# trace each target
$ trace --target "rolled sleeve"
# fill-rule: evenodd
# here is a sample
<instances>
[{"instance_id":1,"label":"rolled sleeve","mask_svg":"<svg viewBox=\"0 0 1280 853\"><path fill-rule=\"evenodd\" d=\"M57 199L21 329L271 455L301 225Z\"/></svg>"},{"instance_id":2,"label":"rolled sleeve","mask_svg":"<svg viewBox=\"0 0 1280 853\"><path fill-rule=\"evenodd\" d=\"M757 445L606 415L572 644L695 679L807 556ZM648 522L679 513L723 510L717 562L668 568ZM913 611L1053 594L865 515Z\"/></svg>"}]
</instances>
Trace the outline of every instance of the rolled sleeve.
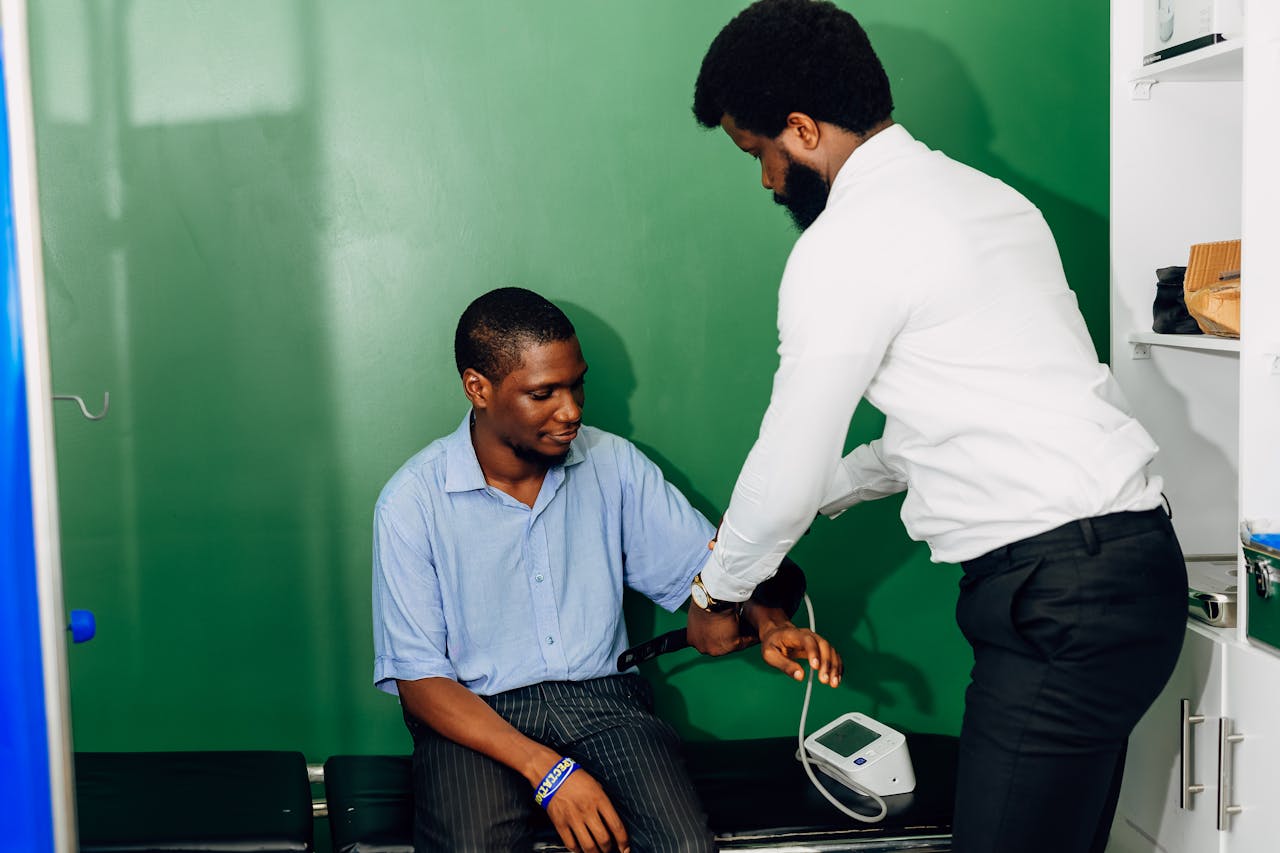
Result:
<instances>
[{"instance_id":1,"label":"rolled sleeve","mask_svg":"<svg viewBox=\"0 0 1280 853\"><path fill-rule=\"evenodd\" d=\"M397 694L396 680L414 680L431 677L444 677L456 680L457 674L447 656L447 633L440 584L435 567L424 547L427 543L425 526L409 514L398 512L394 506L381 505L375 510L373 564L373 618L375 654L374 681L379 690Z\"/></svg>"},{"instance_id":2,"label":"rolled sleeve","mask_svg":"<svg viewBox=\"0 0 1280 853\"><path fill-rule=\"evenodd\" d=\"M714 528L663 475L659 467L628 442L620 444L618 462L624 482L622 507L625 584L654 601L657 605L670 612L680 607L688 597L692 580L701 567Z\"/></svg>"},{"instance_id":3,"label":"rolled sleeve","mask_svg":"<svg viewBox=\"0 0 1280 853\"><path fill-rule=\"evenodd\" d=\"M824 516L835 518L852 506L862 502L881 498L902 492L908 487L902 475L888 466L880 453L881 439L860 446L843 458L837 466L832 484L824 498L819 511Z\"/></svg>"}]
</instances>

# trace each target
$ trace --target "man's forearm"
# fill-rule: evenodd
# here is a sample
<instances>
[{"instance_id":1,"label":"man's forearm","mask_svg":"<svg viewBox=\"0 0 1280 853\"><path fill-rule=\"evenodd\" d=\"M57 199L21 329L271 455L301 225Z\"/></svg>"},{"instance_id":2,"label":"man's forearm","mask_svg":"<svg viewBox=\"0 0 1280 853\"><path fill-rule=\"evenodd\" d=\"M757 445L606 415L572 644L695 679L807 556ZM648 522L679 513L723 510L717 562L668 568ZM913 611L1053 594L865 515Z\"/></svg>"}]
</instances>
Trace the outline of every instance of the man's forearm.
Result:
<instances>
[{"instance_id":1,"label":"man's forearm","mask_svg":"<svg viewBox=\"0 0 1280 853\"><path fill-rule=\"evenodd\" d=\"M546 773L561 757L558 753L520 733L479 697L455 681L447 678L428 678L419 680L397 682L401 700L413 716L428 725L442 736L483 754L519 772L533 786L537 785Z\"/></svg>"}]
</instances>

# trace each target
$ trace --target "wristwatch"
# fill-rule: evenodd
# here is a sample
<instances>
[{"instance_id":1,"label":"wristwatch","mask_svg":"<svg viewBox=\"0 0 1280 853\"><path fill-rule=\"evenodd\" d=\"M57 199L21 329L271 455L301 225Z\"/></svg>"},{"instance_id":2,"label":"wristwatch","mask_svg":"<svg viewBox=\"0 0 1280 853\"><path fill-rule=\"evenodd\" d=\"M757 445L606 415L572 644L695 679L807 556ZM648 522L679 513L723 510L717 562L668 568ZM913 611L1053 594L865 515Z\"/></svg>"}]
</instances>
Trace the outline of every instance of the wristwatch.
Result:
<instances>
[{"instance_id":1,"label":"wristwatch","mask_svg":"<svg viewBox=\"0 0 1280 853\"><path fill-rule=\"evenodd\" d=\"M718 601L711 596L704 586L699 572L692 581L690 595L694 604L702 610L712 613L722 613L732 611L739 607L740 602L728 602Z\"/></svg>"}]
</instances>

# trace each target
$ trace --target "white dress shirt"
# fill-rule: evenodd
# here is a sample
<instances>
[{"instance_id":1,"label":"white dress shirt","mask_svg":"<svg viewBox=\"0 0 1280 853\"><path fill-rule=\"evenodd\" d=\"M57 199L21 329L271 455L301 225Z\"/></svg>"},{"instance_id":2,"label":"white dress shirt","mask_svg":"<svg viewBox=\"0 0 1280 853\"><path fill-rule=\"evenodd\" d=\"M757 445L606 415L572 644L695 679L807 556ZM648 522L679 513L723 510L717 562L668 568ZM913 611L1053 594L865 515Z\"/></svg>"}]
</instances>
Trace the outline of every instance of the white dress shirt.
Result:
<instances>
[{"instance_id":1,"label":"white dress shirt","mask_svg":"<svg viewBox=\"0 0 1280 853\"><path fill-rule=\"evenodd\" d=\"M1054 239L1038 209L1012 188L919 143L900 125L890 126L856 148L833 181L826 209L795 244L779 290L779 365L761 430L736 483L714 550L701 570L703 583L715 599L738 602L770 575L819 511L833 517L858 502L907 490L901 516L911 538L928 542L935 562L960 562L1071 521L1118 511L1151 509L1160 503L1161 481L1144 471L1158 448L1148 433L1134 420L1108 367L1100 363L1063 271ZM851 416L863 396L887 416L883 436L841 458Z\"/></svg>"}]
</instances>

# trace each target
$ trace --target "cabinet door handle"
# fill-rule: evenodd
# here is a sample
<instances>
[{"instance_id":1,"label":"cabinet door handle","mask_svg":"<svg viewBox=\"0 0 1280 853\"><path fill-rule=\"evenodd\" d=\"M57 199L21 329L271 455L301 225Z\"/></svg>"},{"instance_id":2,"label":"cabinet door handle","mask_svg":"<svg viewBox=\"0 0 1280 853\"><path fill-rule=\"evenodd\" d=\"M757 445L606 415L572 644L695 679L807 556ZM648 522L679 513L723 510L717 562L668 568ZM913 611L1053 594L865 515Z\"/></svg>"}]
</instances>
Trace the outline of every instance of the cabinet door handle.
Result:
<instances>
[{"instance_id":1,"label":"cabinet door handle","mask_svg":"<svg viewBox=\"0 0 1280 853\"><path fill-rule=\"evenodd\" d=\"M1189 810L1193 808L1192 795L1204 792L1204 785L1192 782L1194 748L1193 750L1192 726L1203 723L1205 719L1204 715L1190 713L1190 699L1183 698L1181 702L1180 749L1180 765L1181 779L1179 805L1180 809Z\"/></svg>"},{"instance_id":2,"label":"cabinet door handle","mask_svg":"<svg viewBox=\"0 0 1280 853\"><path fill-rule=\"evenodd\" d=\"M1219 736L1218 743L1219 765L1218 806L1217 827L1219 831L1228 831L1230 827L1230 817L1243 811L1240 805L1232 805L1233 746L1244 739L1244 734L1233 733L1231 720L1225 716L1219 719Z\"/></svg>"}]
</instances>

